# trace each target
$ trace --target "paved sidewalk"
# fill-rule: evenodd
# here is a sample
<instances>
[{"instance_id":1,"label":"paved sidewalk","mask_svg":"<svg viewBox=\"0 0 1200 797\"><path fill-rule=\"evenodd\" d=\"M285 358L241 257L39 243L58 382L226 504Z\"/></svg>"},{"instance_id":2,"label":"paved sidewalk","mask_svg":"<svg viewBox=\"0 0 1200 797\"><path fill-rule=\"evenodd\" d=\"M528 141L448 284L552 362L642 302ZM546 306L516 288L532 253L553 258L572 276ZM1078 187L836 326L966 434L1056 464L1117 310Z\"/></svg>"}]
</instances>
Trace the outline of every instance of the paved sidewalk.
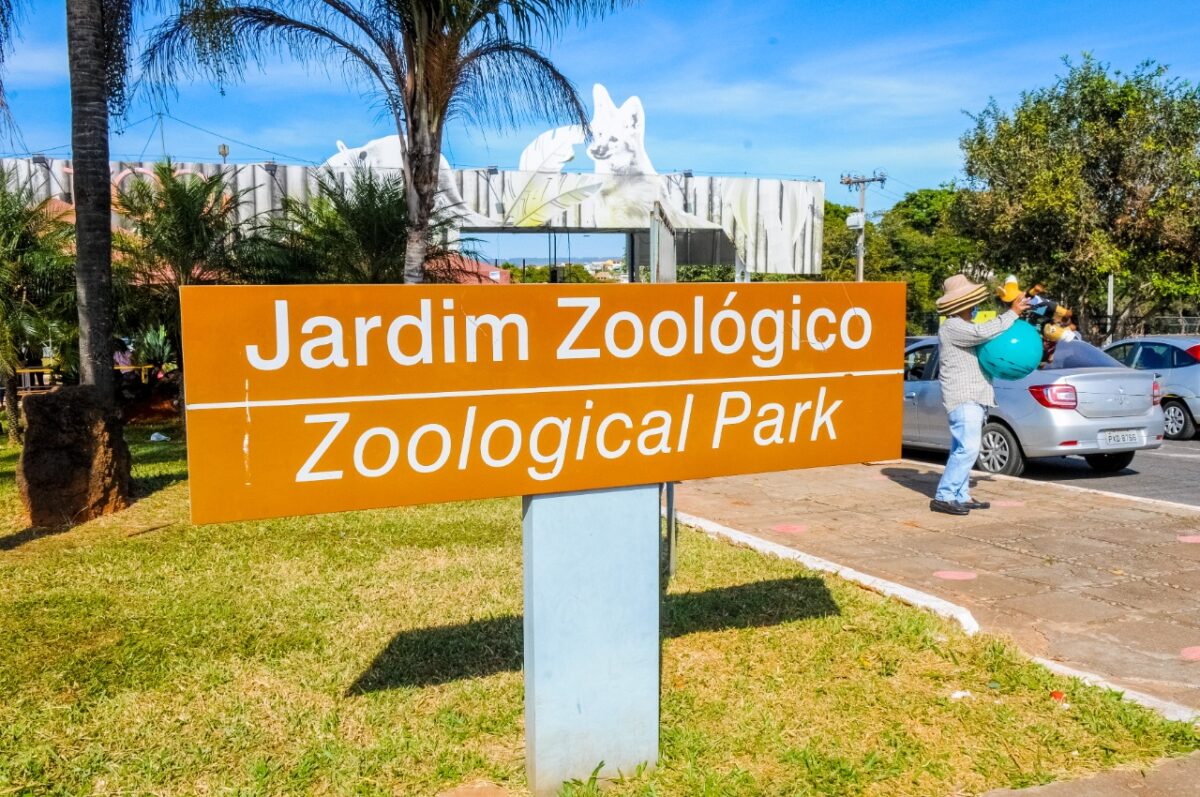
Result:
<instances>
[{"instance_id":1,"label":"paved sidewalk","mask_svg":"<svg viewBox=\"0 0 1200 797\"><path fill-rule=\"evenodd\" d=\"M1009 635L1027 653L1095 674L1120 687L1200 711L1200 511L1169 507L1024 481L981 478L973 497L993 501L993 509L958 518L930 513L927 506L941 470L923 463L896 462L734 477L684 483L677 490L679 510L938 596L970 609L985 631Z\"/></svg>"}]
</instances>

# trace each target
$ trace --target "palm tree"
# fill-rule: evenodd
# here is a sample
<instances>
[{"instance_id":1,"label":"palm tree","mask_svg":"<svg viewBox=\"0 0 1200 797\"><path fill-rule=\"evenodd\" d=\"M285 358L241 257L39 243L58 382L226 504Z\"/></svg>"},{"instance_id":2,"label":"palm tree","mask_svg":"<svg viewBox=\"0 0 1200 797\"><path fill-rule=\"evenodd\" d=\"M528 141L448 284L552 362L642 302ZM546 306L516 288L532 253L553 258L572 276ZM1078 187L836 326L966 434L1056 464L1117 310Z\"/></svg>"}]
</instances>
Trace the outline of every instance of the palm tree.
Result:
<instances>
[{"instance_id":1,"label":"palm tree","mask_svg":"<svg viewBox=\"0 0 1200 797\"><path fill-rule=\"evenodd\" d=\"M18 399L19 380L17 372L28 351L40 352L43 340L40 332L69 315L73 307L71 241L73 226L51 212L48 200L35 203L33 191L28 185L15 184L11 175L0 169L0 375L4 383L4 401L10 442L20 442Z\"/></svg>"},{"instance_id":2,"label":"palm tree","mask_svg":"<svg viewBox=\"0 0 1200 797\"><path fill-rule=\"evenodd\" d=\"M365 168L357 168L347 182L326 171L317 175L315 192L307 202L285 197L281 214L271 216L258 229L259 237L246 240L240 260L243 281L275 283L339 283L374 284L403 282L411 219L404 182L400 176L380 174ZM442 243L453 220L436 214L428 227L426 259L428 279L450 279L451 251Z\"/></svg>"},{"instance_id":3,"label":"palm tree","mask_svg":"<svg viewBox=\"0 0 1200 797\"><path fill-rule=\"evenodd\" d=\"M341 60L351 77L372 87L393 118L403 146L403 171L411 220L406 245L404 281L422 283L437 187L443 131L448 118L456 112L475 124L503 127L538 119L588 126L587 113L575 87L536 46L575 23L598 17L633 0L308 0L231 2L195 4L165 22L155 33L143 59L146 72L160 86L172 86L181 74L204 72L221 83L241 73L247 61L261 61L284 51L300 61L323 64Z\"/></svg>"},{"instance_id":4,"label":"palm tree","mask_svg":"<svg viewBox=\"0 0 1200 797\"><path fill-rule=\"evenodd\" d=\"M205 177L189 173L178 173L171 161L156 163L151 178L135 180L116 194L115 210L125 218L131 229L117 233L114 247L119 256L117 269L119 292L125 299L125 316L136 317L141 325L161 324L166 330L179 367L183 367L182 357L179 288L190 285L237 282L237 254L244 237L237 215L242 195L229 192L225 173Z\"/></svg>"},{"instance_id":5,"label":"palm tree","mask_svg":"<svg viewBox=\"0 0 1200 797\"><path fill-rule=\"evenodd\" d=\"M111 180L109 162L109 111L121 112L125 105L128 50L132 34L135 0L67 0L67 27L72 116L72 160L77 249L76 277L78 298L80 365L80 382L98 387L100 396L113 397L112 346L114 309L112 286Z\"/></svg>"}]
</instances>

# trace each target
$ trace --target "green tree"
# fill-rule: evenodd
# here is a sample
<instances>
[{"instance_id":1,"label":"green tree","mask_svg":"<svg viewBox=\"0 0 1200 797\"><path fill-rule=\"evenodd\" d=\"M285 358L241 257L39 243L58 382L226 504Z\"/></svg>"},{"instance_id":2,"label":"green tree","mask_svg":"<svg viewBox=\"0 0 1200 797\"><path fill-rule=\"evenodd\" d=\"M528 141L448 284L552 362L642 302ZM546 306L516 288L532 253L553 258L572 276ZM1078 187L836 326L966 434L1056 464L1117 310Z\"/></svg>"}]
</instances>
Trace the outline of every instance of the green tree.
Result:
<instances>
[{"instance_id":1,"label":"green tree","mask_svg":"<svg viewBox=\"0 0 1200 797\"><path fill-rule=\"evenodd\" d=\"M70 249L73 230L70 224L49 211L48 201L37 203L28 185L17 184L10 174L0 169L0 375L3 379L9 441L20 442L18 399L19 381L17 371L30 351L40 353L46 328L67 319L74 310L72 275L73 260Z\"/></svg>"},{"instance_id":2,"label":"green tree","mask_svg":"<svg viewBox=\"0 0 1200 797\"><path fill-rule=\"evenodd\" d=\"M512 282L516 284L539 284L550 283L550 266L528 266L523 269L517 266L511 268L510 275ZM594 283L598 282L594 275L584 266L580 264L564 264L557 267L559 271L559 283Z\"/></svg>"},{"instance_id":3,"label":"green tree","mask_svg":"<svg viewBox=\"0 0 1200 797\"><path fill-rule=\"evenodd\" d=\"M121 257L119 272L127 322L140 328L164 326L179 366L183 367L179 291L183 286L227 283L239 281L238 256L245 234L238 221L239 194L230 192L223 172L208 177L178 172L169 160L155 165L151 178L133 180L116 195L116 210L128 221L129 229L118 234L114 246Z\"/></svg>"},{"instance_id":4,"label":"green tree","mask_svg":"<svg viewBox=\"0 0 1200 797\"><path fill-rule=\"evenodd\" d=\"M940 295L944 280L955 273L969 272L981 278L978 243L960 232L957 226L958 191L951 186L935 189L919 189L911 192L885 213L880 225L880 232L885 240L897 275L908 284L908 311L911 317L921 317L936 313L936 298Z\"/></svg>"},{"instance_id":5,"label":"green tree","mask_svg":"<svg viewBox=\"0 0 1200 797\"><path fill-rule=\"evenodd\" d=\"M350 75L373 89L392 117L403 146L403 169L411 222L406 249L405 282L424 281L429 227L433 219L445 122L456 113L479 125L506 127L531 119L588 125L587 113L574 86L536 46L573 23L593 18L625 4L628 0L311 0L287 3L196 0L158 29L146 53L145 64L152 78L164 85L172 85L181 73L203 72L222 82L241 73L245 64L285 52L304 62L344 61Z\"/></svg>"},{"instance_id":6,"label":"green tree","mask_svg":"<svg viewBox=\"0 0 1200 797\"><path fill-rule=\"evenodd\" d=\"M1118 316L1151 313L1173 303L1200 299L1200 91L1189 82L1167 77L1167 68L1148 61L1127 75L1085 55L1080 63L1065 62L1068 71L1051 86L1026 93L1011 111L1002 110L994 100L974 119L975 125L962 138L968 191L960 197L964 229L983 242L982 257L996 273L1014 271L1029 281L1040 281L1053 294L1086 315L1089 306L1100 301L1108 274L1116 276Z\"/></svg>"}]
</instances>

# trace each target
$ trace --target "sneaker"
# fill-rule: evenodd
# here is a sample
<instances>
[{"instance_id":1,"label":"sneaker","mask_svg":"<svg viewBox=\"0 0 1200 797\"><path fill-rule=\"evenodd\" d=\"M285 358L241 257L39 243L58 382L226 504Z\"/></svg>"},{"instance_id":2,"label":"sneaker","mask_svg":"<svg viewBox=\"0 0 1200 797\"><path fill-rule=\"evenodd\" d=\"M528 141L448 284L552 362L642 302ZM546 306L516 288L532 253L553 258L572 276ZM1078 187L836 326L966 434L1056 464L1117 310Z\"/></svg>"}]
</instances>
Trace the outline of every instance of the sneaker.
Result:
<instances>
[{"instance_id":1,"label":"sneaker","mask_svg":"<svg viewBox=\"0 0 1200 797\"><path fill-rule=\"evenodd\" d=\"M959 516L969 515L970 509L966 506L957 502L946 502L935 499L930 502L930 510L937 513Z\"/></svg>"},{"instance_id":2,"label":"sneaker","mask_svg":"<svg viewBox=\"0 0 1200 797\"><path fill-rule=\"evenodd\" d=\"M984 502L971 500L962 503L962 505L969 510L985 510L990 509L990 502Z\"/></svg>"}]
</instances>

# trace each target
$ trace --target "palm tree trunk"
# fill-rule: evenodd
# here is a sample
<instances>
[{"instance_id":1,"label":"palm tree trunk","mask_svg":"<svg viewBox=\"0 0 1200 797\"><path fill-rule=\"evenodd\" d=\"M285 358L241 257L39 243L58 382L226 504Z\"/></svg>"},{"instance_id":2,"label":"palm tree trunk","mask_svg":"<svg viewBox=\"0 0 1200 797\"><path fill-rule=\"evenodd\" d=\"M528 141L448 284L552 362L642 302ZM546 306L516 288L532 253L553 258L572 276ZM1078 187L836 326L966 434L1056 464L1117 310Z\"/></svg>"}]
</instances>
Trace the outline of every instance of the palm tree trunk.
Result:
<instances>
[{"instance_id":1,"label":"palm tree trunk","mask_svg":"<svg viewBox=\"0 0 1200 797\"><path fill-rule=\"evenodd\" d=\"M437 194L440 163L440 129L435 127L424 110L414 110L408 129L409 139L405 173L410 219L405 260L405 283L419 284L424 282L429 230ZM416 109L422 108L419 100L412 106Z\"/></svg>"},{"instance_id":2,"label":"palm tree trunk","mask_svg":"<svg viewBox=\"0 0 1200 797\"><path fill-rule=\"evenodd\" d=\"M102 0L67 0L69 64L72 112L73 188L76 222L77 265L76 269L81 383L97 386L104 396L115 396L112 361L113 315L111 265L111 191L109 167L109 117L105 54L104 7Z\"/></svg>"},{"instance_id":3,"label":"palm tree trunk","mask_svg":"<svg viewBox=\"0 0 1200 797\"><path fill-rule=\"evenodd\" d=\"M5 388L4 403L8 426L7 436L9 443L16 445L22 442L19 420L19 376L13 372L5 375Z\"/></svg>"}]
</instances>

